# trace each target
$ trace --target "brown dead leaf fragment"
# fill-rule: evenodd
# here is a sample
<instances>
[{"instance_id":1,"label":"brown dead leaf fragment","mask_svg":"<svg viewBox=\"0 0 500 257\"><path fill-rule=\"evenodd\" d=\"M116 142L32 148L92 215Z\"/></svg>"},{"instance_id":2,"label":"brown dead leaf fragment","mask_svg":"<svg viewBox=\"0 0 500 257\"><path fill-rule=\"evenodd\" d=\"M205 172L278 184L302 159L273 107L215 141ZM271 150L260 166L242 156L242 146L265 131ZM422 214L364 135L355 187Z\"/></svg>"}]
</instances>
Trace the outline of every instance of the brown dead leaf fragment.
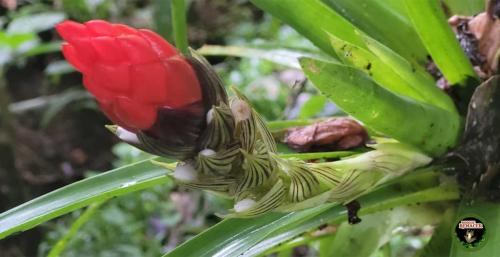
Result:
<instances>
[{"instance_id":1,"label":"brown dead leaf fragment","mask_svg":"<svg viewBox=\"0 0 500 257\"><path fill-rule=\"evenodd\" d=\"M491 0L488 4L486 11L472 17L464 16L454 16L449 19L449 23L453 28L456 33L462 47L473 64L478 68L479 74L483 79L486 79L499 71L498 66L500 54L500 18L498 13L500 9L500 0Z\"/></svg>"},{"instance_id":2,"label":"brown dead leaf fragment","mask_svg":"<svg viewBox=\"0 0 500 257\"><path fill-rule=\"evenodd\" d=\"M17 7L17 0L1 0L1 5L11 11L16 9Z\"/></svg>"},{"instance_id":3,"label":"brown dead leaf fragment","mask_svg":"<svg viewBox=\"0 0 500 257\"><path fill-rule=\"evenodd\" d=\"M368 138L368 135L366 131L360 124L353 120L348 118L334 118L315 123L311 125L289 129L283 141L291 147L299 151L308 151L313 149L330 150L342 150L349 149L361 146L365 143Z\"/></svg>"}]
</instances>

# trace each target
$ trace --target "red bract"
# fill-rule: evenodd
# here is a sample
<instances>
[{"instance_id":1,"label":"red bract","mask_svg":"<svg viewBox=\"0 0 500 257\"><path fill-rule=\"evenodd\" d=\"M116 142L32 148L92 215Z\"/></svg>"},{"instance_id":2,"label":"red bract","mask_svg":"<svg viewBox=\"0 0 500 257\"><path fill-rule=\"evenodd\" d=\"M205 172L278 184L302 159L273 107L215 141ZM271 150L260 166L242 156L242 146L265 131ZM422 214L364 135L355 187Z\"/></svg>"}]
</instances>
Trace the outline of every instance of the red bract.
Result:
<instances>
[{"instance_id":1,"label":"red bract","mask_svg":"<svg viewBox=\"0 0 500 257\"><path fill-rule=\"evenodd\" d=\"M63 52L66 59L83 74L85 87L96 97L102 109L113 122L133 132L151 129L158 119L158 113L162 110L175 111L175 109L202 112L202 92L194 70L186 59L178 53L174 47L154 32L143 29L136 29L120 24L113 24L100 20L94 20L82 24L71 21L66 21L58 24L56 28L63 39L68 42L63 45Z\"/></svg>"}]
</instances>

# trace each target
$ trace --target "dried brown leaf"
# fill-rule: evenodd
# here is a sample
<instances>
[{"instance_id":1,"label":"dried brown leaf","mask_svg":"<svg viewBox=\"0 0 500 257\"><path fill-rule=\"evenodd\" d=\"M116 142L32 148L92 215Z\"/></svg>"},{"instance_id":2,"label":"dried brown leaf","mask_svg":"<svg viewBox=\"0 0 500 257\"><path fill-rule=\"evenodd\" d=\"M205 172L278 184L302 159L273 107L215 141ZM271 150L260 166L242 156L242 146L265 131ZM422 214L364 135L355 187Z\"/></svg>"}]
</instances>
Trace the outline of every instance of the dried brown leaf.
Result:
<instances>
[{"instance_id":1,"label":"dried brown leaf","mask_svg":"<svg viewBox=\"0 0 500 257\"><path fill-rule=\"evenodd\" d=\"M15 10L17 7L17 0L1 0L1 5L9 10Z\"/></svg>"},{"instance_id":2,"label":"dried brown leaf","mask_svg":"<svg viewBox=\"0 0 500 257\"><path fill-rule=\"evenodd\" d=\"M500 8L500 1L494 0L488 2L489 3L486 11L472 17L462 16L454 16L449 19L449 23L453 28L457 35L462 47L473 64L479 67L481 77L485 79L498 72L498 65L500 53L500 19L497 13Z\"/></svg>"},{"instance_id":3,"label":"dried brown leaf","mask_svg":"<svg viewBox=\"0 0 500 257\"><path fill-rule=\"evenodd\" d=\"M360 146L364 144L368 138L368 135L365 129L360 124L353 120L348 118L334 118L322 121L306 126L293 128L289 129L283 141L291 147L300 151L308 151L312 149L320 148L324 150L341 150L348 149Z\"/></svg>"}]
</instances>

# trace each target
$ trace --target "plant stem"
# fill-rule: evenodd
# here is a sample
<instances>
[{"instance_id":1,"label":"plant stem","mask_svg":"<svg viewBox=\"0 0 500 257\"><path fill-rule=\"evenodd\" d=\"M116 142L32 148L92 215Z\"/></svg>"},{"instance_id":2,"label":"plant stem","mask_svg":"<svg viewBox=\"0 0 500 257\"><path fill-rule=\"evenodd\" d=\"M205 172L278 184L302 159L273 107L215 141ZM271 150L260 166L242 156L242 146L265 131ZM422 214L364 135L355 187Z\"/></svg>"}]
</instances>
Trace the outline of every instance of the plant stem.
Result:
<instances>
[{"instance_id":1,"label":"plant stem","mask_svg":"<svg viewBox=\"0 0 500 257\"><path fill-rule=\"evenodd\" d=\"M332 152L325 152L303 153L298 153L282 154L278 155L282 158L295 158L303 160L323 159L328 158L338 158L345 157L364 152L365 151L334 151Z\"/></svg>"},{"instance_id":2,"label":"plant stem","mask_svg":"<svg viewBox=\"0 0 500 257\"><path fill-rule=\"evenodd\" d=\"M279 131L292 127L303 126L309 125L315 122L315 120L278 120L274 121L267 122L268 127L272 132Z\"/></svg>"},{"instance_id":3,"label":"plant stem","mask_svg":"<svg viewBox=\"0 0 500 257\"><path fill-rule=\"evenodd\" d=\"M98 208L107 200L101 200L89 206L74 222L71 226L68 231L55 245L48 254L47 257L59 257L66 247L68 243L74 237L78 231L94 214Z\"/></svg>"},{"instance_id":4,"label":"plant stem","mask_svg":"<svg viewBox=\"0 0 500 257\"><path fill-rule=\"evenodd\" d=\"M171 0L172 22L174 37L175 44L178 49L185 55L189 55L188 48L187 28L186 13L186 4L185 0Z\"/></svg>"}]
</instances>

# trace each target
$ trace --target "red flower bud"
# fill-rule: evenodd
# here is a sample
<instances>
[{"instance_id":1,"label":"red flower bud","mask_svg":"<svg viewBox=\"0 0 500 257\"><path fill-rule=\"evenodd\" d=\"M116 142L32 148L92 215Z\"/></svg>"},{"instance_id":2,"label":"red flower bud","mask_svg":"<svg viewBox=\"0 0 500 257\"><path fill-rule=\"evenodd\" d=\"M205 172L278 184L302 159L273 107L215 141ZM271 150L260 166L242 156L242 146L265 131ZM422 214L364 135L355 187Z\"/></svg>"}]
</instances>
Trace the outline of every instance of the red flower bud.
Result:
<instances>
[{"instance_id":1,"label":"red flower bud","mask_svg":"<svg viewBox=\"0 0 500 257\"><path fill-rule=\"evenodd\" d=\"M148 152L159 155L172 157L182 160L191 158L206 146L219 142L217 138L212 138L210 132L206 130L206 115L209 109L222 103L227 104L227 96L221 81L207 61L193 52L193 56L185 57L179 54L176 49L154 32L142 29L138 30L121 24L113 24L100 20L94 20L82 24L70 21L62 22L56 26L57 31L67 43L63 44L63 54L72 65L83 74L84 85L96 98L102 110L114 123L123 128L110 127L122 139Z\"/></svg>"},{"instance_id":2,"label":"red flower bud","mask_svg":"<svg viewBox=\"0 0 500 257\"><path fill-rule=\"evenodd\" d=\"M158 122L167 121L173 123L180 121L170 120L171 116L192 116L197 120L204 117L205 113L202 97L202 89L192 66L173 46L152 31L142 29L138 30L121 24L113 24L100 20L94 20L82 24L70 21L62 22L56 26L57 31L67 43L63 44L63 53L66 59L78 70L83 74L84 85L96 98L102 110L114 123L133 132L146 131L150 130L154 136L161 137L156 127ZM173 129L178 133L183 133L178 129Z\"/></svg>"}]
</instances>

